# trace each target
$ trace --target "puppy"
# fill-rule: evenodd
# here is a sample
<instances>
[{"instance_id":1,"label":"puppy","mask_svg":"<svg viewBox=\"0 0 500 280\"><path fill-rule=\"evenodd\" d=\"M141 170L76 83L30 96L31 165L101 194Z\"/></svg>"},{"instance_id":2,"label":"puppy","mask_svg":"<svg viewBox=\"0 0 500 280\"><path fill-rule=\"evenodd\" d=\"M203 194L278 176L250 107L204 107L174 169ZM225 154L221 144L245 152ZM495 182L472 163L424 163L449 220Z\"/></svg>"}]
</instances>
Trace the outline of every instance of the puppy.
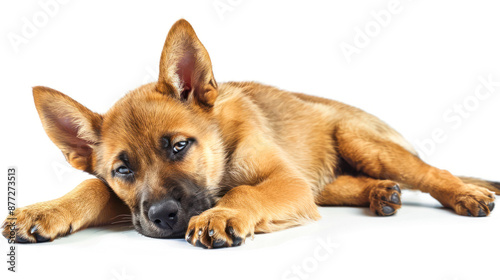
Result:
<instances>
[{"instance_id":1,"label":"puppy","mask_svg":"<svg viewBox=\"0 0 500 280\"><path fill-rule=\"evenodd\" d=\"M129 214L137 231L144 235L159 238L185 237L189 243L206 248L237 246L256 232L272 232L320 219L316 205L339 205L368 206L376 215L393 216L401 206L401 188L416 189L430 194L443 205L462 215L478 217L487 216L493 210L495 197L490 191L500 194L500 184L471 178L461 178L427 164L420 160L412 146L399 134L377 118L356 108L331 100L286 91L252 82L218 84L214 77L208 53L187 21L181 19L172 26L165 42L160 61L159 81L136 88L120 100L105 114L96 114L58 91L45 87L33 87L35 104L45 131L73 167L95 175L96 179L87 180L61 198L16 209L16 242L46 242L90 226L109 224L115 216ZM6 226L2 234L8 237L10 229Z\"/></svg>"}]
</instances>

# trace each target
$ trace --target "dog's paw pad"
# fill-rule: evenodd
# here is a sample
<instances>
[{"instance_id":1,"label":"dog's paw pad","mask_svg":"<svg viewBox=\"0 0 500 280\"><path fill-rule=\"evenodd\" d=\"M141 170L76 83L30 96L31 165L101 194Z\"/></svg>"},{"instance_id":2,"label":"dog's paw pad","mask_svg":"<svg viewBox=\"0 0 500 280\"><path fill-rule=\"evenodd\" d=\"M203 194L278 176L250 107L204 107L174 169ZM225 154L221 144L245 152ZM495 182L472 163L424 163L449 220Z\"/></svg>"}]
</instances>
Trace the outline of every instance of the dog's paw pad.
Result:
<instances>
[{"instance_id":1,"label":"dog's paw pad","mask_svg":"<svg viewBox=\"0 0 500 280\"><path fill-rule=\"evenodd\" d=\"M389 206L383 206L382 208L382 212L386 215L390 215L395 213L395 209Z\"/></svg>"},{"instance_id":2,"label":"dog's paw pad","mask_svg":"<svg viewBox=\"0 0 500 280\"><path fill-rule=\"evenodd\" d=\"M485 217L487 215L483 209L479 209L478 212L478 217Z\"/></svg>"},{"instance_id":3,"label":"dog's paw pad","mask_svg":"<svg viewBox=\"0 0 500 280\"><path fill-rule=\"evenodd\" d=\"M370 205L370 209L378 216L389 216L394 215L401 206L401 190L398 184L390 181L384 181L373 187L370 192L369 199Z\"/></svg>"},{"instance_id":4,"label":"dog's paw pad","mask_svg":"<svg viewBox=\"0 0 500 280\"><path fill-rule=\"evenodd\" d=\"M194 245L197 247L201 247L201 248L205 249L208 247L203 244L203 242L202 244L200 240L197 240Z\"/></svg>"},{"instance_id":5,"label":"dog's paw pad","mask_svg":"<svg viewBox=\"0 0 500 280\"><path fill-rule=\"evenodd\" d=\"M239 246L244 242L244 238L240 237L231 226L227 228L232 241L232 247Z\"/></svg>"},{"instance_id":6,"label":"dog's paw pad","mask_svg":"<svg viewBox=\"0 0 500 280\"><path fill-rule=\"evenodd\" d=\"M394 193L391 195L391 199L390 201L395 204L400 204L400 197L399 193Z\"/></svg>"},{"instance_id":7,"label":"dog's paw pad","mask_svg":"<svg viewBox=\"0 0 500 280\"><path fill-rule=\"evenodd\" d=\"M228 247L228 245L225 240L219 239L215 240L214 240L212 244L213 248L221 248Z\"/></svg>"},{"instance_id":8,"label":"dog's paw pad","mask_svg":"<svg viewBox=\"0 0 500 280\"><path fill-rule=\"evenodd\" d=\"M32 243L32 241L31 240L24 237L19 234L16 234L15 243Z\"/></svg>"},{"instance_id":9,"label":"dog's paw pad","mask_svg":"<svg viewBox=\"0 0 500 280\"><path fill-rule=\"evenodd\" d=\"M491 211L489 212L493 211L495 204L496 203L492 202L487 205L489 210Z\"/></svg>"}]
</instances>

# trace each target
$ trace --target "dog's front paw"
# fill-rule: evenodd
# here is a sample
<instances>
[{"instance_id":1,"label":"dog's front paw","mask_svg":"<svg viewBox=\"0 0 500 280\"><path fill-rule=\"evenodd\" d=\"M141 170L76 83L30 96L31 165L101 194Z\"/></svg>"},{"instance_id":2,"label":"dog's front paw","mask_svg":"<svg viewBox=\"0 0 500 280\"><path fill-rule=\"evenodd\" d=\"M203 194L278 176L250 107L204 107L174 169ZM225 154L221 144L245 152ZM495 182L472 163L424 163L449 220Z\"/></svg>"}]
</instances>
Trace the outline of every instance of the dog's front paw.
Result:
<instances>
[{"instance_id":1,"label":"dog's front paw","mask_svg":"<svg viewBox=\"0 0 500 280\"><path fill-rule=\"evenodd\" d=\"M72 232L71 221L71 217L67 211L60 208L55 202L44 202L16 209L13 215L7 217L3 224L3 228L2 235L9 239L15 238L15 243L35 243L51 241L58 237L67 235Z\"/></svg>"},{"instance_id":2,"label":"dog's front paw","mask_svg":"<svg viewBox=\"0 0 500 280\"><path fill-rule=\"evenodd\" d=\"M250 225L249 220L245 218L242 214L235 210L215 207L217 208L210 209L197 216L191 218L186 235L186 240L193 245L205 248L216 248L240 246L245 240L247 236L253 235L254 227Z\"/></svg>"},{"instance_id":3,"label":"dog's front paw","mask_svg":"<svg viewBox=\"0 0 500 280\"><path fill-rule=\"evenodd\" d=\"M457 193L455 194L453 203L451 205L455 212L461 215L479 217L484 217L490 214L494 207L494 203L495 197L490 191L484 188L469 184L465 184L466 188L462 189Z\"/></svg>"}]
</instances>

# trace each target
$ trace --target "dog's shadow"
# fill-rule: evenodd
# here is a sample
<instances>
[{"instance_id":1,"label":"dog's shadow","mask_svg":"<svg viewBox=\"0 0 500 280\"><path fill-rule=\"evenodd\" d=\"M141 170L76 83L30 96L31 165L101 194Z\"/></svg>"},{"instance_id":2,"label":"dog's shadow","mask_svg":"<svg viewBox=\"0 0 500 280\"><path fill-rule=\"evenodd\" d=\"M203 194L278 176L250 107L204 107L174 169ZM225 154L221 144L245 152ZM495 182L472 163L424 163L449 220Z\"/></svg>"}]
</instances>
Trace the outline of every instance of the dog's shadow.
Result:
<instances>
[{"instance_id":1,"label":"dog's shadow","mask_svg":"<svg viewBox=\"0 0 500 280\"><path fill-rule=\"evenodd\" d=\"M52 242L40 243L29 245L44 246L53 246L53 244L62 245L75 244L77 243L84 246L87 244L95 244L95 242L101 238L106 238L110 236L116 236L118 233L121 237L130 238L137 238L137 236L144 237L134 229L132 223L122 223L120 224L110 225L86 228L86 229L79 231L67 236L58 238ZM409 206L427 208L431 208L448 211L451 214L455 213L452 210L436 204L435 203L417 202L410 201L412 202L403 202L401 207ZM360 210L359 215L363 215L377 217L368 207L353 207ZM177 238L175 239L168 239L169 241L177 243L185 243L186 241L182 238ZM324 206L326 208L331 208L342 207L342 206ZM344 207L352 208L348 206L343 206Z\"/></svg>"},{"instance_id":2,"label":"dog's shadow","mask_svg":"<svg viewBox=\"0 0 500 280\"><path fill-rule=\"evenodd\" d=\"M57 238L52 242L46 242L42 243L30 244L30 246L36 245L39 246L53 246L54 244L61 245L73 244L78 243L81 245L85 246L86 243L90 243L95 244L96 240L103 236L120 234L123 236L133 238L140 234L136 231L131 222L130 224L126 223L127 224L101 226L95 227L91 227L75 232L70 235L62 237Z\"/></svg>"},{"instance_id":3,"label":"dog's shadow","mask_svg":"<svg viewBox=\"0 0 500 280\"><path fill-rule=\"evenodd\" d=\"M415 202L402 202L402 207L409 206L415 207L430 208L442 210L447 211L450 213L454 214L454 210L441 206L443 205L436 205L435 203ZM374 213L367 207L354 207L362 209L363 214L369 216L379 217ZM386 216L389 217L391 216Z\"/></svg>"}]
</instances>

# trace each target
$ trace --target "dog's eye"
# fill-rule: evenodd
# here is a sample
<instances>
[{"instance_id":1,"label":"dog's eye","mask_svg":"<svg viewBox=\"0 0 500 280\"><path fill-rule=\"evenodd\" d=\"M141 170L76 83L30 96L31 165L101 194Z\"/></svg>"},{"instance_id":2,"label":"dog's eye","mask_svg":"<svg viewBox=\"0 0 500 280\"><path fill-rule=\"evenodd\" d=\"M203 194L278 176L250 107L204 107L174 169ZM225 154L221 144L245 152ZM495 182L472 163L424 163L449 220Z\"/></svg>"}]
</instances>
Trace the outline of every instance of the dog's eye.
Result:
<instances>
[{"instance_id":1,"label":"dog's eye","mask_svg":"<svg viewBox=\"0 0 500 280\"><path fill-rule=\"evenodd\" d=\"M174 154L175 153L177 153L181 151L187 146L188 142L189 141L180 141L176 143L175 143L173 147Z\"/></svg>"},{"instance_id":2,"label":"dog's eye","mask_svg":"<svg viewBox=\"0 0 500 280\"><path fill-rule=\"evenodd\" d=\"M132 173L132 172L128 167L124 166L121 166L119 167L114 171L118 174L123 175L128 175Z\"/></svg>"}]
</instances>

